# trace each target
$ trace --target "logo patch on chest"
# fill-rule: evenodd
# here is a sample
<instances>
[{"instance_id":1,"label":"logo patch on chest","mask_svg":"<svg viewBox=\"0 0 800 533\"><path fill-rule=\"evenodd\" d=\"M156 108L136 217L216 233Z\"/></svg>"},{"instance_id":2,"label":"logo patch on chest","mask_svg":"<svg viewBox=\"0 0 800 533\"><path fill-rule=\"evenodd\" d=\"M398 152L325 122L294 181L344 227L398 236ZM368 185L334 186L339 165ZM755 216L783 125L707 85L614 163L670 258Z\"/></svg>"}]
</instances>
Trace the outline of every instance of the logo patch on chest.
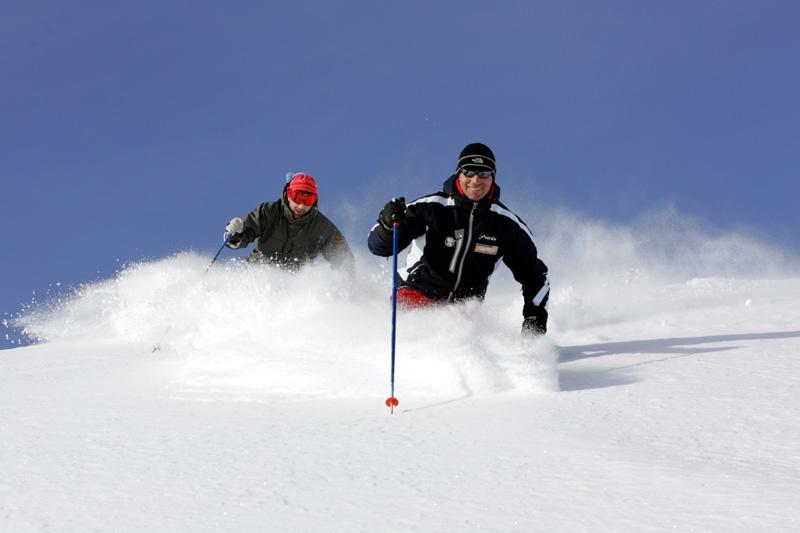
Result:
<instances>
[{"instance_id":1,"label":"logo patch on chest","mask_svg":"<svg viewBox=\"0 0 800 533\"><path fill-rule=\"evenodd\" d=\"M456 243L456 239L448 236L447 238L446 236L444 243L446 247L454 247Z\"/></svg>"},{"instance_id":2,"label":"logo patch on chest","mask_svg":"<svg viewBox=\"0 0 800 533\"><path fill-rule=\"evenodd\" d=\"M475 245L474 252L489 255L497 255L499 251L499 247L494 245L490 245L478 243Z\"/></svg>"}]
</instances>

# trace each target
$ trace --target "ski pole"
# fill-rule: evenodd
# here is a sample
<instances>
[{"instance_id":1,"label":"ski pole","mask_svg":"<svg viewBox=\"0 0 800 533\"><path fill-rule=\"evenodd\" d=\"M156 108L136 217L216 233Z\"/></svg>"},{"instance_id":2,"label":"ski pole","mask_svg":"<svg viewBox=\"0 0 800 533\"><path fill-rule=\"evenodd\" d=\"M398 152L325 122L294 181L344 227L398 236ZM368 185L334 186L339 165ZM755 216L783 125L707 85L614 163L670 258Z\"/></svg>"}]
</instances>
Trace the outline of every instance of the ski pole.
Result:
<instances>
[{"instance_id":1,"label":"ski pole","mask_svg":"<svg viewBox=\"0 0 800 533\"><path fill-rule=\"evenodd\" d=\"M215 262L224 248L228 243L233 235L228 234L225 239L223 243L206 268L202 275L203 276L208 272ZM155 352L160 350L162 341L164 341L172 327L172 324L169 324L157 343L154 347L151 353L155 353Z\"/></svg>"},{"instance_id":2,"label":"ski pole","mask_svg":"<svg viewBox=\"0 0 800 533\"><path fill-rule=\"evenodd\" d=\"M393 267L392 274L393 278L392 295L392 319L391 342L391 395L385 402L390 409L392 415L394 408L400 403L394 395L395 383L395 360L396 328L397 288L398 270L398 244L399 222L393 222Z\"/></svg>"},{"instance_id":3,"label":"ski pole","mask_svg":"<svg viewBox=\"0 0 800 533\"><path fill-rule=\"evenodd\" d=\"M232 237L234 235L230 234L227 234L225 239L224 241L215 255L212 260L211 260L204 273L208 271L215 262L220 254L224 248L228 243Z\"/></svg>"}]
</instances>

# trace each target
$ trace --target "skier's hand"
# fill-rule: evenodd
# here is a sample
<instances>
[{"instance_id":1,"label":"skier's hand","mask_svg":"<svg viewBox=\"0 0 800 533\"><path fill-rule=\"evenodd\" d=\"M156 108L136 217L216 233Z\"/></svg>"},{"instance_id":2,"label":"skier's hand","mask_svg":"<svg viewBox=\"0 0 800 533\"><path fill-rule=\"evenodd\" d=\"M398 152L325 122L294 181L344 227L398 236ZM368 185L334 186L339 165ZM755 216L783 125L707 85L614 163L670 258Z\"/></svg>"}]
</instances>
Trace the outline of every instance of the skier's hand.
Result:
<instances>
[{"instance_id":1,"label":"skier's hand","mask_svg":"<svg viewBox=\"0 0 800 533\"><path fill-rule=\"evenodd\" d=\"M239 217L230 220L225 229L224 238L228 241L226 245L229 248L235 249L240 247L243 235L244 227L243 220Z\"/></svg>"},{"instance_id":2,"label":"skier's hand","mask_svg":"<svg viewBox=\"0 0 800 533\"><path fill-rule=\"evenodd\" d=\"M547 330L548 313L546 309L536 306L531 306L528 310L530 314L524 317L522 328L522 333L536 336L545 334Z\"/></svg>"},{"instance_id":3,"label":"skier's hand","mask_svg":"<svg viewBox=\"0 0 800 533\"><path fill-rule=\"evenodd\" d=\"M380 213L378 220L381 227L390 233L393 229L393 224L396 222L402 224L405 218L406 205L404 197L400 197L398 198L394 198L386 204Z\"/></svg>"},{"instance_id":4,"label":"skier's hand","mask_svg":"<svg viewBox=\"0 0 800 533\"><path fill-rule=\"evenodd\" d=\"M225 228L225 236L234 236L243 233L244 229L244 224L242 219L237 217L232 219L228 223Z\"/></svg>"}]
</instances>

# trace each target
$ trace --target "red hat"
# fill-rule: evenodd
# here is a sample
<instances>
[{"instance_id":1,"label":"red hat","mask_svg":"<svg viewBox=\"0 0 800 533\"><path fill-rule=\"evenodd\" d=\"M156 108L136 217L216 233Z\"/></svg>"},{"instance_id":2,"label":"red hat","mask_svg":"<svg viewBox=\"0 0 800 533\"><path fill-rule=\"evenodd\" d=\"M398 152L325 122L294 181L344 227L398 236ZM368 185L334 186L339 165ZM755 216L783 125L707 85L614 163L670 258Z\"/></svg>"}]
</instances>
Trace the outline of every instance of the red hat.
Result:
<instances>
[{"instance_id":1,"label":"red hat","mask_svg":"<svg viewBox=\"0 0 800 533\"><path fill-rule=\"evenodd\" d=\"M296 173L291 173L287 175L288 183L286 190L286 196L296 203L312 206L316 204L318 196L317 193L317 187L315 179L311 176L301 172Z\"/></svg>"},{"instance_id":2,"label":"red hat","mask_svg":"<svg viewBox=\"0 0 800 533\"><path fill-rule=\"evenodd\" d=\"M299 172L288 175L290 178L287 191L291 192L300 191L305 191L317 195L318 193L316 182L313 177L305 173Z\"/></svg>"}]
</instances>

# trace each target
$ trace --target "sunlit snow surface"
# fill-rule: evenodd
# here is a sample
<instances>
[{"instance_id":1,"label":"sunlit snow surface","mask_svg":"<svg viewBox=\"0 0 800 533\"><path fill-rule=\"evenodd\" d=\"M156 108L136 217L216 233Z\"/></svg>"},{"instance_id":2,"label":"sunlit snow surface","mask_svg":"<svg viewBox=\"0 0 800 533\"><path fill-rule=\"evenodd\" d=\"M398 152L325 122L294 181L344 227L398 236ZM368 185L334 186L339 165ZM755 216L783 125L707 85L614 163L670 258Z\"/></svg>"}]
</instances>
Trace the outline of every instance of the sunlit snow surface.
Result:
<instances>
[{"instance_id":1,"label":"sunlit snow surface","mask_svg":"<svg viewBox=\"0 0 800 533\"><path fill-rule=\"evenodd\" d=\"M756 238L704 231L668 210L627 228L558 213L536 227L540 251L552 270L551 329L546 337L526 342L519 335L522 302L518 286L503 265L498 268L484 303L402 312L398 316L397 383L398 408L391 417L382 402L389 394L390 278L388 261L358 252L358 277L344 278L322 262L295 273L248 266L229 250L208 270L209 253L187 252L126 267L113 279L83 285L70 294L31 308L16 323L40 344L0 352L0 471L0 529L11 531L497 531L800 531L797 496L800 492L800 278L797 258Z\"/></svg>"}]
</instances>

